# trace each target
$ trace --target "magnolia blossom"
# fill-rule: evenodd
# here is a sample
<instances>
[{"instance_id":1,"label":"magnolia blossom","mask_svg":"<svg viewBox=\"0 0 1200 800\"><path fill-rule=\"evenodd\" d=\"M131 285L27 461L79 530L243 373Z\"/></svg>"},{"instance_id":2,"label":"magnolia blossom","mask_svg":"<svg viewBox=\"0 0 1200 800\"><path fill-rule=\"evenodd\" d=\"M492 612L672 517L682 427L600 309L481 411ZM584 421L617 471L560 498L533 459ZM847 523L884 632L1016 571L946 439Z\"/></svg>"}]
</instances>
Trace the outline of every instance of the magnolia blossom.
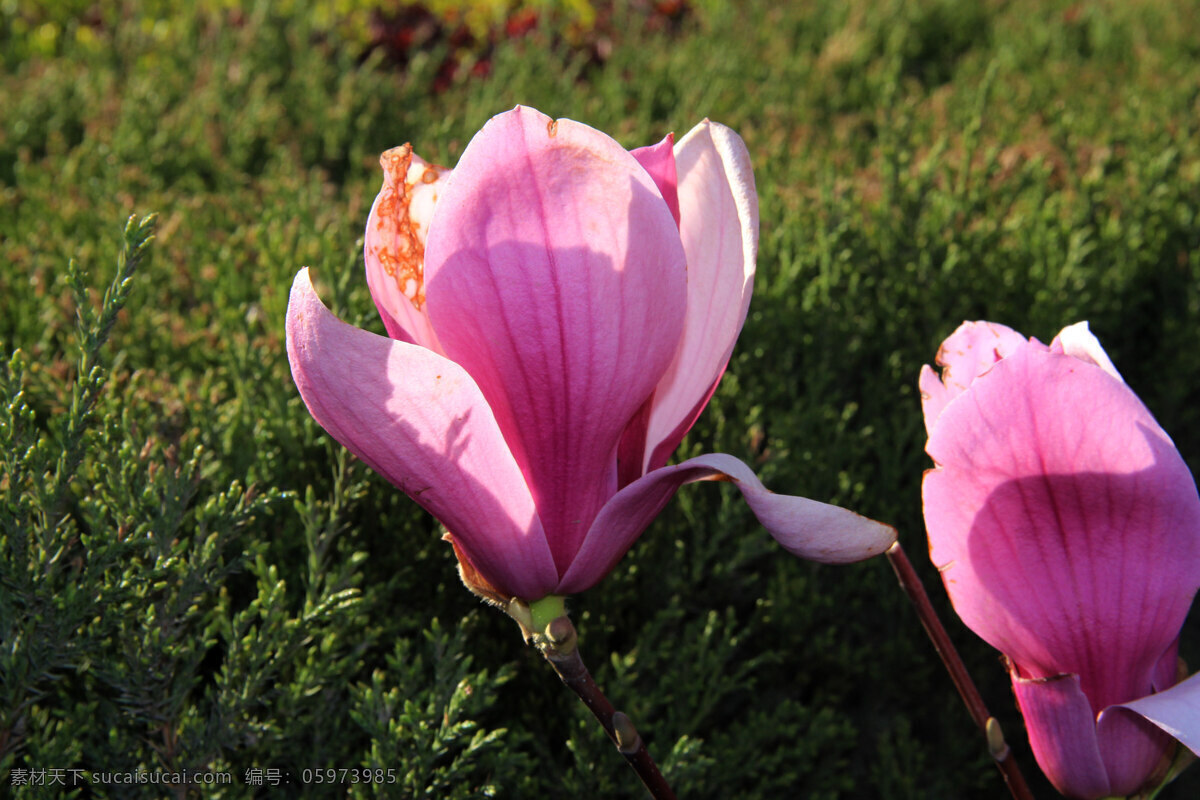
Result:
<instances>
[{"instance_id":1,"label":"magnolia blossom","mask_svg":"<svg viewBox=\"0 0 1200 800\"><path fill-rule=\"evenodd\" d=\"M287 348L295 381L312 415L329 433L446 525L468 582L493 599L536 599L587 590L609 571L683 483L699 480L731 480L763 523L791 552L825 562L848 562L878 554L894 540L893 529L834 506L768 492L744 463L720 453L663 466L714 392L747 313L754 271L758 224L757 200L748 155L740 139L726 127L704 121L673 147L672 139L630 152L598 130L520 107L494 118L472 139L453 172L426 164L406 145L383 154L384 184L369 217L365 242L368 283L390 339L342 324L319 302L305 269L294 279L287 317Z\"/></svg>"},{"instance_id":2,"label":"magnolia blossom","mask_svg":"<svg viewBox=\"0 0 1200 800\"><path fill-rule=\"evenodd\" d=\"M965 323L942 344L937 359L942 375L925 365L920 378L929 454L937 466L926 473L923 485L924 512L931 552L957 613L973 631L1004 653L1035 756L1052 783L1065 795L1081 798L1125 796L1162 782L1175 750L1173 736L1194 750L1200 749L1200 681L1183 681L1177 653L1180 631L1200 582L1200 503L1193 477L1168 436L1123 380L1085 322L1065 328L1048 346L991 322Z\"/></svg>"}]
</instances>

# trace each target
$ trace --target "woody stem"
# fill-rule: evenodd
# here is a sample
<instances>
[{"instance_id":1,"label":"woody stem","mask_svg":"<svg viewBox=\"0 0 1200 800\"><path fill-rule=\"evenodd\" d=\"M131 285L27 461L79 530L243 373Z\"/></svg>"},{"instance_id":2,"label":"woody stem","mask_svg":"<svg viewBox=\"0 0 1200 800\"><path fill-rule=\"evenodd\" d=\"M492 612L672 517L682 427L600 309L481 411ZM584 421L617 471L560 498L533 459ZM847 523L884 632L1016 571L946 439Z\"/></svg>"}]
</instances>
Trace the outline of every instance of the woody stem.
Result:
<instances>
[{"instance_id":1,"label":"woody stem","mask_svg":"<svg viewBox=\"0 0 1200 800\"><path fill-rule=\"evenodd\" d=\"M925 629L973 719L987 739L989 751L1002 775L1014 800L1034 800L1007 743L1004 740L998 721L991 715L935 611L920 579L900 544L896 542L889 549L886 554L903 590L907 593Z\"/></svg>"},{"instance_id":2,"label":"woody stem","mask_svg":"<svg viewBox=\"0 0 1200 800\"><path fill-rule=\"evenodd\" d=\"M542 631L533 636L535 643L566 685L575 692L600 723L619 751L636 773L655 800L675 800L675 794L662 775L629 717L616 710L597 685L580 657L577 645L577 633L569 618L564 615L553 619Z\"/></svg>"}]
</instances>

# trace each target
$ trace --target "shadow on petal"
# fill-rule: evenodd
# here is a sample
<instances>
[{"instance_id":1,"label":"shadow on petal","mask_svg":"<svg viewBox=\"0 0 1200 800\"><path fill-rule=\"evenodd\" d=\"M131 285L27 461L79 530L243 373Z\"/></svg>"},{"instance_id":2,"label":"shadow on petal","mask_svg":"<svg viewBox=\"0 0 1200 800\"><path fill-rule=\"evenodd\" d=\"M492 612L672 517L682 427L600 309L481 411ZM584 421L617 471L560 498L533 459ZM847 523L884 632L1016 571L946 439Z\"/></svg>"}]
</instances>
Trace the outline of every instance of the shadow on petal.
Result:
<instances>
[{"instance_id":1,"label":"shadow on petal","mask_svg":"<svg viewBox=\"0 0 1200 800\"><path fill-rule=\"evenodd\" d=\"M1196 589L1197 533L1195 507L1179 496L1164 475L1160 458L1179 459L1175 450L1156 436L1147 436L1147 443L1158 451L1155 464L1131 474L1102 473L1032 476L1003 482L989 493L976 515L967 538L967 556L942 574L957 609L969 626L1020 665L1030 677L1046 677L1060 673L1077 673L1096 714L1105 707L1149 694L1155 682L1156 666L1176 641Z\"/></svg>"},{"instance_id":2,"label":"shadow on petal","mask_svg":"<svg viewBox=\"0 0 1200 800\"><path fill-rule=\"evenodd\" d=\"M333 437L445 524L476 565L496 586L513 595L537 599L556 586L558 577L532 498L480 390L466 372L442 356L418 346L381 337L340 322L318 299L304 270L296 277L288 307L287 347L294 380L311 414Z\"/></svg>"}]
</instances>

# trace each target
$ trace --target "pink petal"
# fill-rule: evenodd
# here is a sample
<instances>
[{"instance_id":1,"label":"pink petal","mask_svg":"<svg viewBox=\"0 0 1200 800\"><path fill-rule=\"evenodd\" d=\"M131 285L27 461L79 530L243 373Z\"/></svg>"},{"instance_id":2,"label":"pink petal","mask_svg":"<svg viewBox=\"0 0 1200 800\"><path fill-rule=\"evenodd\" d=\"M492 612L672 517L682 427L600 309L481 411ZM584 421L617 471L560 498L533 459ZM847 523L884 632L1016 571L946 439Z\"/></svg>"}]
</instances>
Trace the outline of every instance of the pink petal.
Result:
<instances>
[{"instance_id":1,"label":"pink petal","mask_svg":"<svg viewBox=\"0 0 1200 800\"><path fill-rule=\"evenodd\" d=\"M365 232L364 249L368 286L390 337L439 351L437 340L429 321L425 306L423 259L428 229L439 194L444 187L449 170L430 165L413 153L409 144L385 152L380 159L385 182L372 207Z\"/></svg>"},{"instance_id":2,"label":"pink petal","mask_svg":"<svg viewBox=\"0 0 1200 800\"><path fill-rule=\"evenodd\" d=\"M296 275L287 311L287 348L294 380L312 416L331 435L446 525L477 567L493 584L520 598L539 599L553 589L559 578L530 494L484 398L470 376L454 363L421 347L377 336L339 321L319 301L305 268Z\"/></svg>"},{"instance_id":3,"label":"pink petal","mask_svg":"<svg viewBox=\"0 0 1200 800\"><path fill-rule=\"evenodd\" d=\"M1158 661L1174 642L1200 580L1200 503L1190 473L1169 438L1129 388L1097 366L1029 342L993 366L940 413L926 449L939 468L926 472L923 495L932 559L939 569L957 612L970 628L1013 660L1029 678L1077 673L1094 712L1149 693Z\"/></svg>"},{"instance_id":4,"label":"pink petal","mask_svg":"<svg viewBox=\"0 0 1200 800\"><path fill-rule=\"evenodd\" d=\"M680 220L680 211L678 193L678 183L675 156L673 151L674 135L669 133L663 140L656 144L634 149L630 153L651 176L667 204L678 226Z\"/></svg>"},{"instance_id":5,"label":"pink petal","mask_svg":"<svg viewBox=\"0 0 1200 800\"><path fill-rule=\"evenodd\" d=\"M745 463L725 454L709 454L654 471L623 489L606 504L594 521L578 554L557 590L561 594L577 593L593 586L610 571L683 483L707 480L730 481L738 488L760 522L788 551L798 556L825 563L837 564L858 561L883 552L896 540L895 529L841 508L800 497L776 494L767 490Z\"/></svg>"},{"instance_id":6,"label":"pink petal","mask_svg":"<svg viewBox=\"0 0 1200 800\"><path fill-rule=\"evenodd\" d=\"M635 413L623 431L618 446L617 456L618 474L618 490L643 476L646 456L646 440L650 414L653 407L654 395L652 394Z\"/></svg>"},{"instance_id":7,"label":"pink petal","mask_svg":"<svg viewBox=\"0 0 1200 800\"><path fill-rule=\"evenodd\" d=\"M1162 782L1176 748L1170 736L1144 718L1115 706L1100 715L1097 725L1097 740L1109 780L1110 793L1124 797Z\"/></svg>"},{"instance_id":8,"label":"pink petal","mask_svg":"<svg viewBox=\"0 0 1200 800\"><path fill-rule=\"evenodd\" d=\"M1177 748L1167 734L1123 705L1106 707L1099 715L1097 721L1097 738L1111 787L1123 794L1131 795L1141 789L1161 783ZM1178 637L1154 666L1150 687L1157 692L1172 686L1179 680Z\"/></svg>"},{"instance_id":9,"label":"pink petal","mask_svg":"<svg viewBox=\"0 0 1200 800\"><path fill-rule=\"evenodd\" d=\"M727 365L747 314L753 286L759 227L758 203L750 157L741 138L727 127L705 120L690 131L675 148L681 234L688 267L687 315L678 351L655 393L648 426L645 469L649 471L665 464L708 402Z\"/></svg>"},{"instance_id":10,"label":"pink petal","mask_svg":"<svg viewBox=\"0 0 1200 800\"><path fill-rule=\"evenodd\" d=\"M654 388L673 355L682 328L686 289L684 256L674 220L650 176L625 149L601 132L569 120L554 121L532 109L521 107L491 119L469 144L440 200L426 249L426 286L430 317L447 355L464 367L479 384L529 485L559 569L565 571L601 506L616 490L616 448L621 431Z\"/></svg>"},{"instance_id":11,"label":"pink petal","mask_svg":"<svg viewBox=\"0 0 1200 800\"><path fill-rule=\"evenodd\" d=\"M1200 756L1200 673L1166 690L1117 706L1140 715L1148 720ZM1101 716L1101 725L1105 723L1112 710L1106 710Z\"/></svg>"},{"instance_id":12,"label":"pink petal","mask_svg":"<svg viewBox=\"0 0 1200 800\"><path fill-rule=\"evenodd\" d=\"M654 400L651 395L635 414L623 432L618 447L618 486L622 488L643 475L647 445L646 436ZM651 176L666 201L677 224L680 219L675 158L673 150L674 134L670 134L657 144L635 149L630 152Z\"/></svg>"},{"instance_id":13,"label":"pink petal","mask_svg":"<svg viewBox=\"0 0 1200 800\"><path fill-rule=\"evenodd\" d=\"M932 433L935 421L949 402L968 388L977 377L985 373L998 361L1027 342L1022 335L1005 326L988 322L965 322L941 344L935 362L943 368L940 379L935 371L926 365L921 369L919 384L927 432Z\"/></svg>"},{"instance_id":14,"label":"pink petal","mask_svg":"<svg viewBox=\"0 0 1200 800\"><path fill-rule=\"evenodd\" d=\"M1097 740L1095 716L1076 675L1061 675L1045 678L1025 679L1013 674L1013 688L1024 719L1031 747L1040 767L1058 791L1069 797L1093 799L1108 797L1113 794Z\"/></svg>"}]
</instances>

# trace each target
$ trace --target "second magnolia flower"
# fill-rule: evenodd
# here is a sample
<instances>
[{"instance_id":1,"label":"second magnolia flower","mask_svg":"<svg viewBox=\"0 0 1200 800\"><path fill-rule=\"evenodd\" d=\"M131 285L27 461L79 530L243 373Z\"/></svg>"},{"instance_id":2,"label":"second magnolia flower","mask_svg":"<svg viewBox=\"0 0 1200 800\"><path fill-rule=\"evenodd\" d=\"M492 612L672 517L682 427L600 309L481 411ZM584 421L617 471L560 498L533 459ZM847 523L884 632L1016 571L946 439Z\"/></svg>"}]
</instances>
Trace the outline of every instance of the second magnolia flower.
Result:
<instances>
[{"instance_id":1,"label":"second magnolia flower","mask_svg":"<svg viewBox=\"0 0 1200 800\"><path fill-rule=\"evenodd\" d=\"M739 137L727 128L705 120L673 147L671 139L631 152L598 130L520 107L494 118L473 138L453 172L426 165L406 146L384 154L385 182L367 223L366 250L368 283L391 339L342 324L320 303L304 269L297 275L288 308L287 341L293 376L311 413L327 431L446 525L466 574L490 595L532 599L587 590L609 571L683 483L708 479L733 481L760 520L791 553L826 562L847 562L878 554L894 541L894 530L838 507L766 491L748 467L730 455L714 454L664 466L715 390L745 319L752 287L758 230L757 200L748 155Z\"/></svg>"},{"instance_id":2,"label":"second magnolia flower","mask_svg":"<svg viewBox=\"0 0 1200 800\"><path fill-rule=\"evenodd\" d=\"M1200 751L1200 676L1180 682L1179 634L1200 582L1200 500L1190 471L1168 435L1126 384L1085 322L1066 327L1048 346L993 322L964 323L940 346L941 376L926 365L919 378L928 437L927 451L937 466L923 478L923 500L931 554L955 609L966 625L1004 654L1035 757L1055 787L1068 797L1095 799L1146 792L1163 781L1176 750L1172 737Z\"/></svg>"}]
</instances>

